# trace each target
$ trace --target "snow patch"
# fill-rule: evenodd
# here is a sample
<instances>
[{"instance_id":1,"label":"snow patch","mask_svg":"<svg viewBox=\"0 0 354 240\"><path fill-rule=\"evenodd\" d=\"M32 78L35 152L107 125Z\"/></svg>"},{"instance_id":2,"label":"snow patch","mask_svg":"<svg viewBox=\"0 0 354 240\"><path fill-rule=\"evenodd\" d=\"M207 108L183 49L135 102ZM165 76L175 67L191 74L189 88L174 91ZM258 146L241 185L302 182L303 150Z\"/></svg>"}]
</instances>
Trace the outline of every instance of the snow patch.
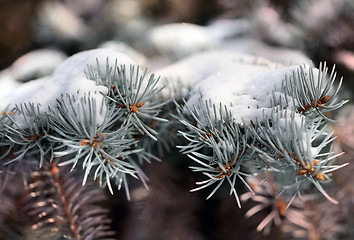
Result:
<instances>
[{"instance_id":1,"label":"snow patch","mask_svg":"<svg viewBox=\"0 0 354 240\"><path fill-rule=\"evenodd\" d=\"M113 67L117 59L117 66L124 65L128 67L131 65L137 65L135 61L125 54L120 52L108 49L94 49L76 54L69 58L58 67L51 76L35 80L21 85L17 88L0 95L0 111L4 110L7 106L13 107L17 104L28 103L40 104L40 108L41 112L48 112L48 107L52 107L56 105L56 100L61 99L62 95L74 95L78 99L89 93L91 97L95 99L98 108L100 106L104 96L101 93L107 93L108 89L104 86L97 86L94 81L86 78L85 71L88 65L92 65L95 72L97 72L96 61L98 60L100 64L99 66L102 73L105 73L106 69L106 60ZM15 119L20 122L23 122L23 119ZM98 117L101 122L103 119Z\"/></svg>"},{"instance_id":2,"label":"snow patch","mask_svg":"<svg viewBox=\"0 0 354 240\"><path fill-rule=\"evenodd\" d=\"M171 85L176 84L168 76L176 76L185 88L192 88L188 97L187 104L190 108L199 103L200 99L211 100L218 109L219 104L226 105L231 112L235 122L239 124L248 124L252 121L256 121L256 118L262 118L264 114L270 114L272 108L273 92L277 99L283 99L282 104L291 107L293 102L285 103L285 98L284 93L280 91L282 81L288 76L290 76L298 69L299 65L288 66L273 62L263 58L256 57L251 55L232 53L224 51L214 51L197 54L189 58L157 71L157 75L161 75L167 85Z\"/></svg>"}]
</instances>

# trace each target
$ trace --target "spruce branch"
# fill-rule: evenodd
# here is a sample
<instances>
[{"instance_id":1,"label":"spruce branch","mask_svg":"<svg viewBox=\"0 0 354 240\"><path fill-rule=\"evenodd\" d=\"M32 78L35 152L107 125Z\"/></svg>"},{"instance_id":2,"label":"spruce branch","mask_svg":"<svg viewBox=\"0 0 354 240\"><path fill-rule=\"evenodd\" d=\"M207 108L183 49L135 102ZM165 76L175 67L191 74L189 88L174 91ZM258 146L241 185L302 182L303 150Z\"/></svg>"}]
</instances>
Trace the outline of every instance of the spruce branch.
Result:
<instances>
[{"instance_id":1,"label":"spruce branch","mask_svg":"<svg viewBox=\"0 0 354 240\"><path fill-rule=\"evenodd\" d=\"M337 165L333 165L333 159L339 155L333 155L333 152L325 150L333 140L332 133L328 131L326 127L320 129L322 123L314 120L309 123L303 118L296 119L294 111L290 114L283 110L274 110L270 118L266 116L263 118L268 120L263 120L264 126L258 118L257 129L251 127L251 131L258 142L258 145L249 146L254 150L259 153L259 157L267 164L269 170L279 181L277 182L283 189L280 194L287 189L291 189L295 192L294 196L298 194L300 190L307 182L311 182L323 195L333 203L337 203L337 201L330 197L321 186L321 182L325 182L330 180L330 173L348 164Z\"/></svg>"},{"instance_id":2,"label":"spruce branch","mask_svg":"<svg viewBox=\"0 0 354 240\"><path fill-rule=\"evenodd\" d=\"M26 159L23 161L18 161L4 167L0 172L0 239L7 239L11 240L18 239L22 239L23 234L31 219L23 213L26 196L27 198L31 191L26 191L25 184L26 179L33 170L38 168L38 162L31 159Z\"/></svg>"},{"instance_id":3,"label":"spruce branch","mask_svg":"<svg viewBox=\"0 0 354 240\"><path fill-rule=\"evenodd\" d=\"M187 140L187 144L179 147L182 153L186 154L201 166L197 171L210 171L214 171L214 175L208 175L215 183L217 178L215 174L217 169L212 170L211 166L216 157L225 147L242 146L248 151L241 152L245 155L240 173L244 176L259 175L265 171L270 173L264 180L274 176L279 188L279 195L289 191L292 195L289 206L301 189L311 183L328 199L334 203L338 203L326 193L321 184L331 181L332 172L348 164L334 165L334 160L338 155L334 155L329 146L334 139L333 135L328 126L328 118L323 114L327 111L336 110L348 101L342 101L336 104L336 96L342 83L335 89L334 84L336 77L334 70L327 76L328 69L325 64L318 71L309 66L299 66L291 77L287 77L283 80L279 92L274 86L269 108L264 110L263 117L258 117L255 122L235 123L233 117L226 106L215 107L211 100L207 101L201 100L191 107L184 100L184 106L177 104L177 118L184 127L179 133ZM231 174L230 169L226 162L219 166L223 171L223 176ZM212 185L209 179L199 189ZM228 134L234 137L232 141L228 138ZM248 185L244 179L239 178L244 182ZM216 189L221 186L220 182Z\"/></svg>"},{"instance_id":4,"label":"spruce branch","mask_svg":"<svg viewBox=\"0 0 354 240\"><path fill-rule=\"evenodd\" d=\"M50 131L47 122L47 116L39 110L39 106L32 103L24 103L20 105L16 105L14 109L10 113L6 113L1 121L3 129L1 145L7 149L6 154L13 150L12 154L16 156L7 163L10 163L19 160L25 156L25 154L30 155L34 155L39 154L39 167L43 166L44 159L48 154L50 159L52 159L53 144L47 140L48 135Z\"/></svg>"},{"instance_id":5,"label":"spruce branch","mask_svg":"<svg viewBox=\"0 0 354 240\"><path fill-rule=\"evenodd\" d=\"M82 183L84 186L92 169L94 172L94 179L98 178L101 186L106 184L112 193L113 192L110 181L111 178L115 178L118 172L135 176L134 166L126 159L128 155L141 151L137 149L130 150L134 140L125 137L130 130L130 125L121 125L117 127L116 124L122 116L122 112L117 110L106 105L106 100L102 101L101 105L97 106L96 100L88 96L86 96L78 100L73 96L66 96L59 100L56 108L52 109L52 113L49 118L49 124L56 134L52 134L49 138L57 144L54 155L62 159L59 165L62 166L72 164L72 170L78 165L85 169L85 173ZM64 156L67 156L65 160Z\"/></svg>"},{"instance_id":6,"label":"spruce branch","mask_svg":"<svg viewBox=\"0 0 354 240\"><path fill-rule=\"evenodd\" d=\"M107 210L97 205L105 199L99 189L91 184L82 187L77 181L77 173L66 171L69 169L63 168L59 168L53 160L51 164L48 163L44 168L32 173L26 184L27 188L31 193L26 199L26 204L25 211L34 221L30 231L26 233L43 239L47 238L73 239L77 240L90 239L113 239L114 232L109 229L110 222L106 216Z\"/></svg>"},{"instance_id":7,"label":"spruce branch","mask_svg":"<svg viewBox=\"0 0 354 240\"><path fill-rule=\"evenodd\" d=\"M257 231L262 231L265 235L269 235L272 230L275 226L280 227L287 221L288 223L290 222L295 223L299 226L307 226L307 219L303 212L304 204L300 199L294 200L293 204L287 207L286 203L282 197L278 195L276 183L274 183L271 178L267 181L263 182L257 178L247 178L250 184L254 190L255 194L248 192L245 193L240 196L242 202L253 202L252 207L244 214L248 218L256 218L257 215L259 220L257 227Z\"/></svg>"},{"instance_id":8,"label":"spruce branch","mask_svg":"<svg viewBox=\"0 0 354 240\"><path fill-rule=\"evenodd\" d=\"M206 199L210 198L220 187L226 181L230 186L230 195L233 193L240 208L241 204L235 187L237 178L245 184L248 189L252 191L244 177L248 175L242 168L246 160L252 155L252 151L248 151L247 143L250 141L247 131L241 129L237 124L233 124L231 115L226 108L220 107L217 112L215 105L211 105L208 101L204 102L201 101L192 109L186 106L186 110L191 115L194 122L190 122L182 115L181 108L179 108L179 115L181 123L187 127L187 132L179 131L185 138L190 141L187 146L179 146L183 152L199 165L189 167L196 172L201 172L209 179L195 183L202 186L196 188L190 191L196 191L212 185L217 184L214 189ZM209 148L208 153L202 148ZM202 151L203 153L198 152L198 150Z\"/></svg>"},{"instance_id":9,"label":"spruce branch","mask_svg":"<svg viewBox=\"0 0 354 240\"><path fill-rule=\"evenodd\" d=\"M109 229L109 221L103 208L97 205L103 200L99 187L93 184L94 180L101 187L106 186L113 195L113 184L120 190L123 186L130 200L129 177L138 178L147 189L148 178L140 166L145 162L160 159L155 155L156 149L169 149L168 143L178 128L185 142L177 146L182 154L186 154L193 162L189 168L205 177L191 191L212 187L209 198L226 185L240 208L242 200L253 200L255 206L245 213L247 217L252 217L265 209L270 210L258 224L257 230L266 232L270 231L273 221L277 226L288 222L295 223L300 211L296 197L302 192L316 188L331 202L336 203L331 192L324 191L323 184L332 181L332 173L348 164L336 165L333 160L337 157L330 146L334 139L326 112L340 108L346 101L336 101L342 80L337 84L334 68L329 74L325 63L317 70L311 66L305 66L284 68L280 71L271 64L262 60L247 63L247 71L240 71L245 65L239 66L240 75L252 73L254 63L259 75L240 77L240 81L245 81L240 88L227 91L227 98L209 94L210 98L216 97L222 102L216 102L212 99L203 99L212 83L192 81L201 88L191 90L195 95L181 105L176 102L177 113L171 117L170 101L164 97L158 78L137 66L109 65L108 58L104 69L96 60L96 66L87 66L86 78L77 74L79 81L92 84L78 91L78 95L63 95L45 112L37 105L30 103L16 105L14 109L5 109L0 115L0 132L1 170L32 157L38 157L40 169L35 169L25 183L24 198L25 212L35 221L30 228L19 233L41 239L109 239L113 234ZM262 73L275 78L261 88L256 89L263 79ZM239 181L250 191L240 196ZM218 65L218 70L233 74L233 69L228 66L224 68ZM219 79L218 74L210 73L208 80ZM234 84L229 77L224 77L225 84ZM304 226L307 221L300 217L299 225ZM296 69L292 74L281 81L290 70ZM256 186L249 179L258 177ZM176 90L176 96L183 95ZM6 167L2 165L14 161ZM246 90L248 84L253 86Z\"/></svg>"},{"instance_id":10,"label":"spruce branch","mask_svg":"<svg viewBox=\"0 0 354 240\"><path fill-rule=\"evenodd\" d=\"M231 123L232 119L230 113L225 106L223 108L221 105L218 112L216 108L210 101L206 101L200 100L198 104L194 105L191 109L184 100L184 107L180 106L177 102L176 105L178 115L175 116L186 129L186 130L179 132L185 139L189 141L188 145L184 146L178 146L183 154L194 152L205 147L211 148L211 146L206 140L214 136L210 133L215 129L221 130L224 126L223 124Z\"/></svg>"},{"instance_id":11,"label":"spruce branch","mask_svg":"<svg viewBox=\"0 0 354 240\"><path fill-rule=\"evenodd\" d=\"M163 88L158 86L159 80L152 73L148 78L146 69L142 72L139 66L130 66L129 72L124 65L118 66L116 61L114 67L110 66L107 59L105 71L102 73L99 61L96 61L96 67L88 66L86 73L87 78L92 79L98 85L106 86L109 90L108 94L102 93L107 101L107 106L114 111L120 112L120 116L117 118L115 125L120 126L131 126L125 132L126 138L130 138L136 140L130 147L135 150L129 151L136 154L127 154L126 159L133 167L138 178L142 181L146 188L148 188L146 183L148 179L141 169L138 164L145 162L150 162L151 159L159 160L153 152L153 148L157 145L161 153L162 147L168 148L167 139L169 140L171 132L169 129L171 125L168 120L168 112L164 109L167 105L169 101L161 96L161 92ZM116 171L114 180L117 185L119 190L123 185L126 190L127 197L130 199L126 175ZM157 116L162 114L164 114L163 118Z\"/></svg>"},{"instance_id":12,"label":"spruce branch","mask_svg":"<svg viewBox=\"0 0 354 240\"><path fill-rule=\"evenodd\" d=\"M335 84L336 76L335 67L333 67L328 77L328 68L325 62L320 64L318 71L314 72L313 67L300 66L297 70L293 72L292 76L287 77L282 83L282 90L285 94L286 102L292 103L295 107L297 112L309 116L309 118L318 118L325 119L334 122L323 114L329 112L337 109L343 106L348 100L343 100L337 103L337 95L342 84L342 78L340 79L338 84Z\"/></svg>"},{"instance_id":13,"label":"spruce branch","mask_svg":"<svg viewBox=\"0 0 354 240\"><path fill-rule=\"evenodd\" d=\"M157 97L164 87L158 87L159 78L156 78L154 74L152 74L147 78L147 68L142 72L139 66L130 66L129 73L126 69L125 65L119 66L115 64L114 68L110 67L107 59L105 75L99 71L95 71L94 67L88 65L88 70L86 74L89 79L93 79L99 85L104 85L109 89L109 93L106 97L111 101L115 108L123 110L125 118L125 122L132 124L139 134L146 134L151 138L156 141L157 132L149 126L149 121L153 120L166 122L167 120L156 116L161 112L161 107L169 102L162 98L157 98ZM97 59L97 68L98 70L100 65Z\"/></svg>"}]
</instances>

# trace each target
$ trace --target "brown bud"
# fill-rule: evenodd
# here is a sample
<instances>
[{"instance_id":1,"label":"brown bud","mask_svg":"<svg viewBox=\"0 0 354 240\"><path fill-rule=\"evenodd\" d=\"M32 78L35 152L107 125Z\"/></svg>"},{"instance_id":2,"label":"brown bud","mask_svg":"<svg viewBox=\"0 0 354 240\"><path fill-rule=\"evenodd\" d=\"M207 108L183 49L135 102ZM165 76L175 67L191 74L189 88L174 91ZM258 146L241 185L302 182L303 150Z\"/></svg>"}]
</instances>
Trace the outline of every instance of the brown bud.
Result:
<instances>
[{"instance_id":1,"label":"brown bud","mask_svg":"<svg viewBox=\"0 0 354 240\"><path fill-rule=\"evenodd\" d=\"M324 181L325 179L325 178L324 174L323 174L319 172L318 171L315 175L315 178L320 181Z\"/></svg>"}]
</instances>

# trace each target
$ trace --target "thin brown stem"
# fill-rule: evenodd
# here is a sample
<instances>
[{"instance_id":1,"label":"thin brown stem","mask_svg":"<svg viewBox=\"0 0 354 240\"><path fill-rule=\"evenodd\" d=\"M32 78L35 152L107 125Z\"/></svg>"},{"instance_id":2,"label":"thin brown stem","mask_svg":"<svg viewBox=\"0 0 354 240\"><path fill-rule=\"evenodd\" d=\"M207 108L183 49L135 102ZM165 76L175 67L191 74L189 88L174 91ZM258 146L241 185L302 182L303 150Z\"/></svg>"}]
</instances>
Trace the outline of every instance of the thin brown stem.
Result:
<instances>
[{"instance_id":1,"label":"thin brown stem","mask_svg":"<svg viewBox=\"0 0 354 240\"><path fill-rule=\"evenodd\" d=\"M61 199L64 207L65 213L69 222L75 238L77 240L82 240L81 236L80 236L77 224L74 221L73 217L70 212L69 209L69 202L68 198L65 193L62 182L60 178L59 169L54 162L53 160L51 163L51 173L58 188Z\"/></svg>"},{"instance_id":2,"label":"thin brown stem","mask_svg":"<svg viewBox=\"0 0 354 240\"><path fill-rule=\"evenodd\" d=\"M310 228L309 229L309 237L308 235L309 240L319 240L321 239L320 236L318 229L318 225L316 220L315 217L315 207L313 202L309 202L308 204L307 202L307 208L311 215L309 217Z\"/></svg>"},{"instance_id":3,"label":"thin brown stem","mask_svg":"<svg viewBox=\"0 0 354 240\"><path fill-rule=\"evenodd\" d=\"M2 116L6 114L9 115L14 115L17 113L15 112L0 112L0 116Z\"/></svg>"}]
</instances>

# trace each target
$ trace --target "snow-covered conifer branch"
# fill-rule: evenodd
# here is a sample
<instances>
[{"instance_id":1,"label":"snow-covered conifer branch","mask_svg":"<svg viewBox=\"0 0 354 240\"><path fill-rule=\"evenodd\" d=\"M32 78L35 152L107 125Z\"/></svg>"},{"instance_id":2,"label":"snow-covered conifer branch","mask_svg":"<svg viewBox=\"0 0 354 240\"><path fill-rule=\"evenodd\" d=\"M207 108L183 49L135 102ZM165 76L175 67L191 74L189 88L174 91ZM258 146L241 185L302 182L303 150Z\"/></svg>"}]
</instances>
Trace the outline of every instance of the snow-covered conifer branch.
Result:
<instances>
[{"instance_id":1,"label":"snow-covered conifer branch","mask_svg":"<svg viewBox=\"0 0 354 240\"><path fill-rule=\"evenodd\" d=\"M149 122L154 120L159 121L167 121L164 119L157 117L158 113L161 111L161 107L168 102L162 98L157 98L157 97L164 87L158 87L159 78L156 78L154 74L151 74L147 79L147 69L141 70L139 66L130 66L129 71L126 70L126 66L114 66L114 68L110 67L107 60L105 75L98 71L97 74L92 70L92 66L88 66L87 76L98 84L104 80L103 84L109 89L109 93L105 97L111 101L116 108L124 110L125 121L132 124L138 132L138 134L146 134L155 141L157 141L156 137L157 133L153 128L149 126Z\"/></svg>"},{"instance_id":2,"label":"snow-covered conifer branch","mask_svg":"<svg viewBox=\"0 0 354 240\"><path fill-rule=\"evenodd\" d=\"M10 162L21 159L26 154L34 155L39 153L39 167L43 166L44 158L47 157L52 158L53 143L48 142L47 137L50 130L47 123L47 116L39 110L39 106L32 103L16 105L10 114L6 112L5 117L2 122L3 131L3 139L0 144L7 149L7 152L13 151L13 155L17 156L9 161Z\"/></svg>"},{"instance_id":3,"label":"snow-covered conifer branch","mask_svg":"<svg viewBox=\"0 0 354 240\"><path fill-rule=\"evenodd\" d=\"M191 90L192 94L183 106L177 105L178 118L184 127L179 132L188 142L183 146L179 146L182 152L203 167L191 167L197 171L211 171L215 174L205 173L210 179L199 184L204 184L198 190L219 180L216 176L218 168L222 169L224 174L231 174L231 168L224 162L213 168L218 158L222 159L221 153L226 153L224 147L229 145L231 154L235 146L243 146L247 150L242 152L245 157L239 171L245 175L258 175L265 171L270 174L264 181L273 175L279 190L279 195L287 192L291 194L289 205L302 188L308 188L307 183L312 183L324 196L334 203L338 203L326 193L321 184L330 181L331 172L347 165L334 165L335 155L331 152L330 145L334 138L328 126L328 118L322 113L340 108L346 101L336 102L336 96L341 85L341 80L335 88L336 74L332 71L328 77L325 64L318 69L305 65L287 67L267 65L250 64L241 60L237 64L233 70L228 66L220 66L217 72L204 73L204 79L200 79ZM226 141L231 135L230 126L236 129L239 137L233 139L233 143ZM226 74L241 74L239 79L232 78ZM208 65L208 57L203 59L206 69ZM182 62L175 68L187 67ZM203 61L194 56L193 61ZM218 85L218 81L223 83L225 87ZM218 96L215 89L220 90ZM244 65L242 69L237 65ZM222 186L220 182L216 188ZM211 86L215 86L214 91Z\"/></svg>"},{"instance_id":4,"label":"snow-covered conifer branch","mask_svg":"<svg viewBox=\"0 0 354 240\"><path fill-rule=\"evenodd\" d=\"M63 165L72 164L72 170L77 164L81 168L85 169L85 173L83 181L84 186L91 171L95 171L94 178L98 178L102 186L104 181L113 193L110 182L110 179L115 177L116 172L119 171L129 174L134 175L135 172L133 166L125 160L126 156L140 150L130 150L130 149L135 140L124 137L129 130L130 125L122 125L115 129L115 125L119 120L123 113L112 108L108 109L103 100L101 106L97 106L96 101L88 96L78 99L72 96L64 96L62 100L58 100L57 108L52 110L53 114L49 116L50 121L49 123L50 127L56 134L50 135L49 139L57 144L54 155L63 159L59 165ZM103 119L96 119L100 116Z\"/></svg>"},{"instance_id":5,"label":"snow-covered conifer branch","mask_svg":"<svg viewBox=\"0 0 354 240\"><path fill-rule=\"evenodd\" d=\"M90 177L91 181L97 178L101 186L107 186L113 194L112 184L117 183L119 188L124 184L129 199L129 192L126 174L141 179L146 186L147 178L139 166L143 161L149 161L156 158L149 148L151 139L157 141L158 133L155 129L167 129L168 125L163 128L155 122L168 124L167 120L158 116L164 106L168 103L168 99L162 98L160 94L163 87L157 85L159 81L153 74L147 77L147 70L143 71L137 66L132 65L128 57L118 54L121 63L128 62L130 71L126 73L126 64L118 65L116 61L112 66L108 56L116 56L103 49L102 51L90 51L75 55L62 64L48 81L55 80L58 88L63 90L60 95L56 92L41 99L39 92L45 79L39 82L30 90L34 94L27 93L23 95L21 99L34 99L40 102L21 102L12 108L4 108L1 116L1 155L10 162L23 159L28 154L40 156L39 166L43 165L45 161L51 162L54 155L59 161L60 166L71 164L73 169L78 167L84 170L83 186ZM102 52L108 53L105 56L106 62L104 66L99 63L103 56L99 57ZM75 66L79 69L86 70L86 75L75 70L67 71ZM96 66L90 65L86 68L90 57L95 59ZM83 84L78 85L73 79ZM147 135L149 140L145 139Z\"/></svg>"},{"instance_id":6,"label":"snow-covered conifer branch","mask_svg":"<svg viewBox=\"0 0 354 240\"><path fill-rule=\"evenodd\" d=\"M276 182L280 188L280 192L286 191L291 191L293 195L299 194L301 187L306 186L306 182L310 182L333 203L337 203L337 201L331 198L323 189L320 183L329 181L331 177L329 173L346 165L332 166L335 157L329 149L329 145L333 140L332 133L318 121L307 122L304 118L296 119L295 112L289 113L282 111L274 111L271 117L265 117L265 122L257 121L257 129L251 128L254 138L257 139L256 144L250 147L256 151L267 166L267 170L274 176Z\"/></svg>"},{"instance_id":7,"label":"snow-covered conifer branch","mask_svg":"<svg viewBox=\"0 0 354 240\"><path fill-rule=\"evenodd\" d=\"M339 80L339 83L336 83L336 74L334 66L329 76L328 75L328 68L326 67L326 63L321 63L318 71L314 72L313 67L300 66L293 74L284 80L282 86L282 91L285 93L287 102L291 102L296 108L297 112L308 115L312 118L319 117L329 120L331 120L323 114L326 112L332 111L337 109L344 105L347 101L344 100L337 102L337 95L342 83L342 79Z\"/></svg>"}]
</instances>

